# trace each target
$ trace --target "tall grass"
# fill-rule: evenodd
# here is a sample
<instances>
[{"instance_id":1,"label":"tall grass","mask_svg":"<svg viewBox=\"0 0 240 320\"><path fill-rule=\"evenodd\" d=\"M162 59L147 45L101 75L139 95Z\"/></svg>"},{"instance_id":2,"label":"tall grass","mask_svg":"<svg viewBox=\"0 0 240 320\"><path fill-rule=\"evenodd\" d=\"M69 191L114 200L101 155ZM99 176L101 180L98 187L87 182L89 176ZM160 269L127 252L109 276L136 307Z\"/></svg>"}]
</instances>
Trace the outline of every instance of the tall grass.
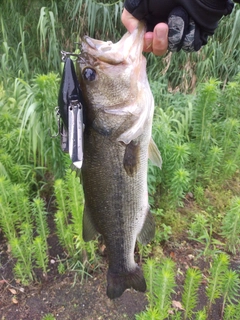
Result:
<instances>
[{"instance_id":1,"label":"tall grass","mask_svg":"<svg viewBox=\"0 0 240 320\"><path fill-rule=\"evenodd\" d=\"M68 50L73 51L77 48L75 43L80 41L81 36L88 33L93 37L116 40L123 34L124 28L120 21L120 17L123 6L123 1L105 1L101 2L93 0L49 1L44 0L36 1L32 1L30 6L28 1L23 0L20 7L17 0L4 1L1 5L0 22L0 55L1 71L0 79L6 86L11 74L13 78L19 76L26 80L31 79L34 74L52 71L60 72L61 56L60 50Z\"/></svg>"},{"instance_id":2,"label":"tall grass","mask_svg":"<svg viewBox=\"0 0 240 320\"><path fill-rule=\"evenodd\" d=\"M88 34L99 39L117 41L125 31L120 19L123 6L123 1L108 0L104 1L91 0L51 1L42 0L38 1L32 1L30 7L28 1L23 0L20 7L17 1L10 0L2 2L0 18L0 38L1 42L0 51L2 72L0 76L5 85L10 75L14 77L21 75L24 79L29 79L37 72L60 71L60 49L75 51L76 45L84 34ZM165 76L171 88L180 89L184 91L194 90L196 82L206 81L211 77L219 79L225 83L233 78L239 71L239 52L240 42L238 34L240 19L239 5L236 5L234 11L231 16L223 18L213 38L209 41L208 45L202 48L200 52L187 54L183 52L171 54L161 58L157 58L152 55L148 55L148 61L149 77L153 80L159 80L160 76Z\"/></svg>"},{"instance_id":3,"label":"tall grass","mask_svg":"<svg viewBox=\"0 0 240 320\"><path fill-rule=\"evenodd\" d=\"M240 44L239 32L240 24L240 7L237 3L231 16L225 17L221 20L214 36L210 38L208 44L202 48L198 53L186 53L182 51L177 53L171 53L161 59L150 54L148 59L149 77L153 80L158 80L160 76L165 76L168 80L169 87L175 90L180 90L186 92L192 92L195 88L196 84L207 81L211 77L220 80L225 83L233 78L240 70L240 54L239 56Z\"/></svg>"},{"instance_id":4,"label":"tall grass","mask_svg":"<svg viewBox=\"0 0 240 320\"><path fill-rule=\"evenodd\" d=\"M32 159L35 166L46 167L50 171L51 171L57 176L61 176L64 169L64 160L62 152L60 148L59 138L54 138L55 133L58 131L55 111L59 84L59 79L57 75L53 73L49 73L48 75L36 75L31 84L18 80L17 85L22 88L24 99L20 108L19 117L22 119L19 138L20 145L24 143L25 135L27 134L29 138L28 149L28 155L34 159Z\"/></svg>"}]
</instances>

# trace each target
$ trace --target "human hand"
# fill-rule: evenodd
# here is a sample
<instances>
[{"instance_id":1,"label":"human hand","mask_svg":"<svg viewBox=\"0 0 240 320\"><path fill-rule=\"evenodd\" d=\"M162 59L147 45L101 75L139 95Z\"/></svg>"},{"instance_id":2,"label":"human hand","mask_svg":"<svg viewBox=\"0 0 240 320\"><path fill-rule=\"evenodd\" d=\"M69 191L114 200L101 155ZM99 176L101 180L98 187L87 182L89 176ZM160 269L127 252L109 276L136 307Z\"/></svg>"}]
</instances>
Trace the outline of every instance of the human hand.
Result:
<instances>
[{"instance_id":1,"label":"human hand","mask_svg":"<svg viewBox=\"0 0 240 320\"><path fill-rule=\"evenodd\" d=\"M154 28L153 32L146 32L144 38L144 42L143 51L146 52L153 52L155 55L160 56L165 54L168 48L168 25L164 23L158 23ZM121 18L123 24L130 33L132 33L137 27L139 20L138 20L131 15L126 9L124 9Z\"/></svg>"},{"instance_id":2,"label":"human hand","mask_svg":"<svg viewBox=\"0 0 240 320\"><path fill-rule=\"evenodd\" d=\"M144 46L145 51L151 51L156 54L162 54L166 52L166 47L159 49L159 44L168 42L168 50L174 52L182 49L188 52L197 51L208 42L208 37L213 35L222 16L230 14L234 5L232 0L167 0L125 0L124 5L127 11L128 15L132 14L133 18L127 18L127 25L129 20L133 23L132 19L143 20L147 23L147 31L153 31L153 33L146 33L144 43L150 45L152 42L152 48L145 45ZM156 44L157 34L157 29L161 34L162 22L168 23L168 38L164 41L158 41L156 48ZM236 2L240 2L240 0L233 0ZM126 22L123 22L128 29Z\"/></svg>"}]
</instances>

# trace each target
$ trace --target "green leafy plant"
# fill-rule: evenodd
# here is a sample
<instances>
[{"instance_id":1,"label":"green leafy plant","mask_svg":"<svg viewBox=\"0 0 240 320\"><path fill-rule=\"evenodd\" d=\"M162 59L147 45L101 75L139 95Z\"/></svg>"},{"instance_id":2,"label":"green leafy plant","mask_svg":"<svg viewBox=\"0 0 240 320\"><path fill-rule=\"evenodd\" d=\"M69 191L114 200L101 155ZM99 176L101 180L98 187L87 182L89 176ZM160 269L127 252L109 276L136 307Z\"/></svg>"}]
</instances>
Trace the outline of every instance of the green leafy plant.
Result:
<instances>
[{"instance_id":1,"label":"green leafy plant","mask_svg":"<svg viewBox=\"0 0 240 320\"><path fill-rule=\"evenodd\" d=\"M196 313L196 320L207 320L207 313L205 309L201 310Z\"/></svg>"},{"instance_id":2,"label":"green leafy plant","mask_svg":"<svg viewBox=\"0 0 240 320\"><path fill-rule=\"evenodd\" d=\"M200 86L196 101L194 104L193 113L192 123L193 127L192 133L194 136L194 141L197 146L199 151L197 155L196 170L196 176L198 173L199 168L200 170L199 163L203 160L203 156L208 152L210 148L212 124L215 105L216 105L217 98L219 91L219 82L213 79L210 80L210 81Z\"/></svg>"},{"instance_id":3,"label":"green leafy plant","mask_svg":"<svg viewBox=\"0 0 240 320\"><path fill-rule=\"evenodd\" d=\"M230 304L226 306L226 307L223 319L226 320L238 320L239 318L240 307L240 303L239 303L236 305Z\"/></svg>"},{"instance_id":4,"label":"green leafy plant","mask_svg":"<svg viewBox=\"0 0 240 320\"><path fill-rule=\"evenodd\" d=\"M201 213L197 213L194 217L193 221L190 225L189 234L190 234L189 238L199 242L205 245L205 247L203 253L205 256L208 252L211 244L214 244L215 241L212 234L213 232L213 226L211 222L209 220L207 216Z\"/></svg>"},{"instance_id":5,"label":"green leafy plant","mask_svg":"<svg viewBox=\"0 0 240 320\"><path fill-rule=\"evenodd\" d=\"M55 220L59 241L73 260L71 270L76 269L76 263L78 264L77 269L81 271L83 277L85 269L91 263L98 264L98 259L96 253L96 242L93 241L85 243L82 237L82 228L83 206L83 191L75 171L68 170L64 179L57 179L55 182L54 187L56 199L57 211L55 215ZM81 267L79 269L79 262Z\"/></svg>"},{"instance_id":6,"label":"green leafy plant","mask_svg":"<svg viewBox=\"0 0 240 320\"><path fill-rule=\"evenodd\" d=\"M0 223L1 227L9 240L15 237L16 233L15 225L14 223L15 219L14 218L14 214L11 209L8 205L9 204L8 197L5 190L1 189L0 202ZM5 178L0 177L0 188L8 185L8 181L6 182Z\"/></svg>"},{"instance_id":7,"label":"green leafy plant","mask_svg":"<svg viewBox=\"0 0 240 320\"><path fill-rule=\"evenodd\" d=\"M55 315L53 315L50 313L45 315L40 319L43 320L55 320L57 319L53 316Z\"/></svg>"},{"instance_id":8,"label":"green leafy plant","mask_svg":"<svg viewBox=\"0 0 240 320\"><path fill-rule=\"evenodd\" d=\"M208 298L208 313L210 312L212 305L215 301L217 298L221 297L222 290L222 286L224 275L227 272L229 264L229 257L225 254L222 253L214 260L212 265L210 269L210 274L208 280L208 286L206 290L206 294Z\"/></svg>"},{"instance_id":9,"label":"green leafy plant","mask_svg":"<svg viewBox=\"0 0 240 320\"><path fill-rule=\"evenodd\" d=\"M11 248L11 254L16 259L16 263L14 267L14 272L17 279L21 280L23 284L27 284L35 279L34 267L37 267L43 270L43 272L46 276L48 262L47 239L49 232L46 219L46 213L43 200L40 198L35 198L32 204L27 195L28 190L25 185L14 184L7 178L0 177L0 225L3 230ZM34 231L38 231L36 237Z\"/></svg>"},{"instance_id":10,"label":"green leafy plant","mask_svg":"<svg viewBox=\"0 0 240 320\"><path fill-rule=\"evenodd\" d=\"M157 110L153 127L153 134L154 140L160 149L163 161L163 165L162 170L152 167L150 167L148 180L150 193L154 196L158 195L158 191L157 185L161 184L162 186L161 191L165 191L163 195L168 203L171 203L174 208L177 205L181 205L184 194L189 189L189 173L186 167L186 165L189 159L189 148L187 144L183 142L184 138L182 135L182 131L179 132L175 126L176 122L181 118L181 113L176 113L171 108L165 112L162 108Z\"/></svg>"},{"instance_id":11,"label":"green leafy plant","mask_svg":"<svg viewBox=\"0 0 240 320\"><path fill-rule=\"evenodd\" d=\"M33 254L35 258L36 266L42 270L45 277L47 276L48 267L47 269L49 258L47 254L48 250L47 250L45 238L44 239L40 236L38 236L34 238L33 243Z\"/></svg>"},{"instance_id":12,"label":"green leafy plant","mask_svg":"<svg viewBox=\"0 0 240 320\"><path fill-rule=\"evenodd\" d=\"M24 285L28 285L34 279L33 275L32 252L32 238L25 234L22 234L19 238L15 238L11 239L10 243L12 255L16 258L17 258L17 262L15 264L14 269L15 277L21 281ZM32 232L32 228L28 226L28 227Z\"/></svg>"},{"instance_id":13,"label":"green leafy plant","mask_svg":"<svg viewBox=\"0 0 240 320\"><path fill-rule=\"evenodd\" d=\"M182 301L184 309L184 320L187 319L192 319L192 317L193 311L197 304L198 300L197 294L202 276L200 271L196 269L190 268L189 268L186 273L185 281L183 290Z\"/></svg>"},{"instance_id":14,"label":"green leafy plant","mask_svg":"<svg viewBox=\"0 0 240 320\"><path fill-rule=\"evenodd\" d=\"M44 241L44 245L47 250L48 245L47 243L47 239L49 235L49 228L47 222L47 213L45 207L45 205L43 199L39 198L35 198L33 201L32 206L32 212L35 219L36 226L36 230L38 234L40 237L41 241Z\"/></svg>"},{"instance_id":15,"label":"green leafy plant","mask_svg":"<svg viewBox=\"0 0 240 320\"><path fill-rule=\"evenodd\" d=\"M211 146L208 152L207 151L206 159L204 165L205 166L204 171L204 175L206 178L206 179L210 180L217 176L219 174L221 166L222 166L223 154L223 150L217 146Z\"/></svg>"},{"instance_id":16,"label":"green leafy plant","mask_svg":"<svg viewBox=\"0 0 240 320\"><path fill-rule=\"evenodd\" d=\"M227 271L224 275L222 283L222 293L223 297L222 312L222 318L224 313L226 304L228 301L231 305L231 303L238 302L240 286L240 282L239 275L236 271L231 270L227 270Z\"/></svg>"},{"instance_id":17,"label":"green leafy plant","mask_svg":"<svg viewBox=\"0 0 240 320\"><path fill-rule=\"evenodd\" d=\"M240 198L236 197L238 198L233 199L231 206L223 220L222 225L222 234L225 238L227 241L226 245L228 250L235 254L238 246L239 246L240 242Z\"/></svg>"},{"instance_id":18,"label":"green leafy plant","mask_svg":"<svg viewBox=\"0 0 240 320\"><path fill-rule=\"evenodd\" d=\"M144 273L146 277L148 290L147 295L149 301L149 305L148 309L144 312L136 316L136 320L149 319L166 319L168 316L168 312L170 308L171 304L171 295L174 291L175 284L174 275L174 269L175 265L172 260L166 259L160 264L152 259L148 259L144 267Z\"/></svg>"},{"instance_id":19,"label":"green leafy plant","mask_svg":"<svg viewBox=\"0 0 240 320\"><path fill-rule=\"evenodd\" d=\"M170 201L174 204L174 200L177 199L182 199L184 196L184 191L186 192L189 185L189 172L183 168L181 168L179 169L173 173L173 177L171 181L171 185L169 189L171 193L170 197ZM178 205L182 206L182 204L181 200L177 202Z\"/></svg>"},{"instance_id":20,"label":"green leafy plant","mask_svg":"<svg viewBox=\"0 0 240 320\"><path fill-rule=\"evenodd\" d=\"M214 256L208 275L204 275L208 283L205 290L208 299L207 303L202 310L195 310L199 301L198 296L200 284L203 277L201 271L195 268L188 268L186 272L183 287L183 291L181 301L178 301L180 310L171 311L172 294L174 293L175 281L174 262L166 258L160 263L153 259L147 259L144 268L144 274L147 281L147 286L148 290L147 295L149 304L146 310L136 316L136 320L145 320L152 319L156 320L163 319L170 319L174 320L183 319L193 319L204 320L208 319L209 315L212 310L212 306L218 298L222 298L223 302L221 312L221 318L232 320L238 319L239 306L238 301L240 285L239 272L229 269L229 258L225 253Z\"/></svg>"}]
</instances>

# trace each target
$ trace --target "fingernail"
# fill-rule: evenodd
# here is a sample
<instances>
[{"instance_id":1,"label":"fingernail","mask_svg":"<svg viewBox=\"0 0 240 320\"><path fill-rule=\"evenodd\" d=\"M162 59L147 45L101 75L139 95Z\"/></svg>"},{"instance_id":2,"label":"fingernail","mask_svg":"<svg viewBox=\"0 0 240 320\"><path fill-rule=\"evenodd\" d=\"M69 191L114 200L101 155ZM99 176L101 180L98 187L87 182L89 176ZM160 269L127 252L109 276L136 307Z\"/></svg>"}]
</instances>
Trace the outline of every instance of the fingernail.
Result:
<instances>
[{"instance_id":1,"label":"fingernail","mask_svg":"<svg viewBox=\"0 0 240 320\"><path fill-rule=\"evenodd\" d=\"M156 31L158 39L164 40L166 39L168 34L168 30L160 28L157 28Z\"/></svg>"}]
</instances>

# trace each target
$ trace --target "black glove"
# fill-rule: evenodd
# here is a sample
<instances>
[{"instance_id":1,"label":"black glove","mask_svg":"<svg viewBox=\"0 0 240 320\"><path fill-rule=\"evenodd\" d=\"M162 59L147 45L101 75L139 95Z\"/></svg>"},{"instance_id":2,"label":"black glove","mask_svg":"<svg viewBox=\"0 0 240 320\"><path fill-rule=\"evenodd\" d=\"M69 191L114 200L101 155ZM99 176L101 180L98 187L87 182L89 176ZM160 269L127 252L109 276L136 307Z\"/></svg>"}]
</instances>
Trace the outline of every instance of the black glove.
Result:
<instances>
[{"instance_id":1,"label":"black glove","mask_svg":"<svg viewBox=\"0 0 240 320\"><path fill-rule=\"evenodd\" d=\"M139 20L145 20L147 24L147 30L152 31L155 25L162 21L169 25L169 51L178 51L182 48L184 50L189 52L194 51L198 51L201 47L207 43L208 36L212 35L217 27L218 23L222 16L230 14L234 5L231 0L125 0L125 6L126 10Z\"/></svg>"},{"instance_id":2,"label":"black glove","mask_svg":"<svg viewBox=\"0 0 240 320\"><path fill-rule=\"evenodd\" d=\"M214 4L209 0L201 0L202 3L204 3L204 7L196 11L197 8L195 7L190 8L191 12L189 16L188 12L182 6L176 7L170 12L168 19L169 33L168 37L169 45L169 50L173 52L182 49L187 52L198 51L201 47L207 43L208 37L214 34L214 32L218 25L218 22L221 18L223 14L226 15L231 13L233 8L233 3L230 1L225 1L225 11L215 9L206 5ZM221 1L218 2L221 4Z\"/></svg>"},{"instance_id":3,"label":"black glove","mask_svg":"<svg viewBox=\"0 0 240 320\"><path fill-rule=\"evenodd\" d=\"M201 48L201 46L207 43L208 34L200 31L200 29L190 17L184 8L179 6L173 9L170 14L168 18L169 33L168 36L168 49L173 52L178 51L181 49L188 52L197 51Z\"/></svg>"}]
</instances>

